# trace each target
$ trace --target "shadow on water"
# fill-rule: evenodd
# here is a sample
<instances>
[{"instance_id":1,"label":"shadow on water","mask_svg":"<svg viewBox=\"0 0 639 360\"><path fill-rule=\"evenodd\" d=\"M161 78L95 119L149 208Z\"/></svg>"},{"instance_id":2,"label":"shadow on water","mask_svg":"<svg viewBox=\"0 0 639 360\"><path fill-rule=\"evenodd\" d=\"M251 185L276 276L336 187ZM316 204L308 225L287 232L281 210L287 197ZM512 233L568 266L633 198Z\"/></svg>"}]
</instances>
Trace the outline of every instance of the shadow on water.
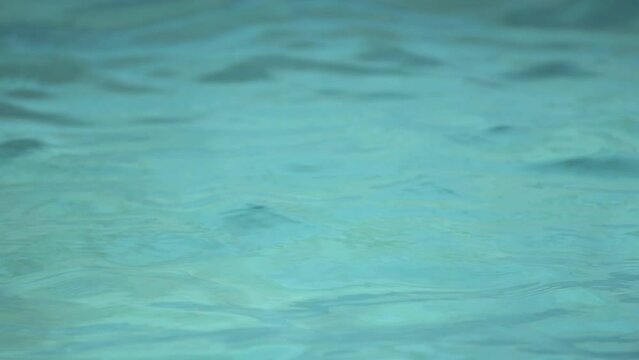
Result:
<instances>
[{"instance_id":1,"label":"shadow on water","mask_svg":"<svg viewBox=\"0 0 639 360\"><path fill-rule=\"evenodd\" d=\"M616 0L612 1L606 0L561 0L559 1L529 2L517 9L505 15L502 20L503 24L518 26L527 26L545 28L573 28L589 30L603 30L620 29L633 25L637 25L639 18L639 2L635 0Z\"/></svg>"},{"instance_id":2,"label":"shadow on water","mask_svg":"<svg viewBox=\"0 0 639 360\"><path fill-rule=\"evenodd\" d=\"M34 89L26 88L20 88L8 91L5 94L9 97L18 99L31 100L44 100L51 99L52 95L46 91Z\"/></svg>"},{"instance_id":3,"label":"shadow on water","mask_svg":"<svg viewBox=\"0 0 639 360\"><path fill-rule=\"evenodd\" d=\"M586 70L574 63L567 61L549 61L541 63L534 64L521 69L506 73L505 77L512 80L525 81L550 80L560 78L571 78L576 79L595 76L594 72Z\"/></svg>"},{"instance_id":4,"label":"shadow on water","mask_svg":"<svg viewBox=\"0 0 639 360\"><path fill-rule=\"evenodd\" d=\"M0 143L0 159L11 159L34 152L40 150L44 148L46 144L40 140L34 139L24 138L22 139L14 139L5 141Z\"/></svg>"},{"instance_id":5,"label":"shadow on water","mask_svg":"<svg viewBox=\"0 0 639 360\"><path fill-rule=\"evenodd\" d=\"M0 101L0 122L16 120L21 121L26 121L45 124L56 125L81 125L83 122L70 116L55 113L33 110L14 104L7 102Z\"/></svg>"},{"instance_id":6,"label":"shadow on water","mask_svg":"<svg viewBox=\"0 0 639 360\"><path fill-rule=\"evenodd\" d=\"M390 65L414 67L431 66L437 66L442 64L441 60L394 46L375 46L377 47L372 47L358 54L356 58L362 61L378 63Z\"/></svg>"},{"instance_id":7,"label":"shadow on water","mask_svg":"<svg viewBox=\"0 0 639 360\"><path fill-rule=\"evenodd\" d=\"M202 75L199 80L205 83L226 83L247 82L265 80L272 78L277 71L305 71L339 75L357 76L380 75L404 75L406 72L400 69L371 67L346 63L303 58L285 55L263 55L254 57L234 63L218 71Z\"/></svg>"},{"instance_id":8,"label":"shadow on water","mask_svg":"<svg viewBox=\"0 0 639 360\"><path fill-rule=\"evenodd\" d=\"M90 72L86 64L76 58L56 55L48 55L31 58L22 58L11 60L0 60L0 79L19 80L31 80L43 84L55 85L76 83L89 79Z\"/></svg>"},{"instance_id":9,"label":"shadow on water","mask_svg":"<svg viewBox=\"0 0 639 360\"><path fill-rule=\"evenodd\" d=\"M606 157L600 156L584 156L582 157L575 157L548 163L539 167L541 169L547 171L568 174L593 176L608 177L639 177L639 159L616 156L610 156Z\"/></svg>"}]
</instances>

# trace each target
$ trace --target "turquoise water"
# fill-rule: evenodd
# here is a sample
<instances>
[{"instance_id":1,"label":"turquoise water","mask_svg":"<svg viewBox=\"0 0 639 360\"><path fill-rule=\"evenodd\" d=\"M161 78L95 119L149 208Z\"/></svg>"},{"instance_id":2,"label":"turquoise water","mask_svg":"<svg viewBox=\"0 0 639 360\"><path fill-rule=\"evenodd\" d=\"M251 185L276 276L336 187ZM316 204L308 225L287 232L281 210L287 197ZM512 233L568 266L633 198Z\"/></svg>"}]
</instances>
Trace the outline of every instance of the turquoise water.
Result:
<instances>
[{"instance_id":1,"label":"turquoise water","mask_svg":"<svg viewBox=\"0 0 639 360\"><path fill-rule=\"evenodd\" d=\"M103 1L4 0L0 7L0 359L639 359L639 6L633 1L341 1Z\"/></svg>"}]
</instances>

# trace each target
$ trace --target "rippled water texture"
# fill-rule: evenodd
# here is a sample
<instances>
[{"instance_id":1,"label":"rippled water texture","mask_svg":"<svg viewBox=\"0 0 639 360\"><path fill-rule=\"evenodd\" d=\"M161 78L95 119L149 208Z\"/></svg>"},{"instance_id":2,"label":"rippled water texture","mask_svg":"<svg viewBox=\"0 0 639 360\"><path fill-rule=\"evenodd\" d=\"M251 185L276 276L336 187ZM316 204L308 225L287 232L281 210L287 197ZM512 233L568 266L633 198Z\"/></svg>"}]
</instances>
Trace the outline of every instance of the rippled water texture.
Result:
<instances>
[{"instance_id":1,"label":"rippled water texture","mask_svg":"<svg viewBox=\"0 0 639 360\"><path fill-rule=\"evenodd\" d=\"M56 0L2 0L0 10L0 359L39 359L639 359L639 3L633 0L455 1L372 0L368 1Z\"/></svg>"}]
</instances>

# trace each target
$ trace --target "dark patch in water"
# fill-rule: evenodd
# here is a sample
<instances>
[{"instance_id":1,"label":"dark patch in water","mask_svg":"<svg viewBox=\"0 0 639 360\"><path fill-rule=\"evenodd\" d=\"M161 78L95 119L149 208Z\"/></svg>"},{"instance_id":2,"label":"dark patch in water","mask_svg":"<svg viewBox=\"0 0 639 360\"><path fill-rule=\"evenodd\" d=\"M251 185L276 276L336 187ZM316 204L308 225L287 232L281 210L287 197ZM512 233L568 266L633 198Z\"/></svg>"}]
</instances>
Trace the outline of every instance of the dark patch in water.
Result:
<instances>
[{"instance_id":1,"label":"dark patch in water","mask_svg":"<svg viewBox=\"0 0 639 360\"><path fill-rule=\"evenodd\" d=\"M459 194L451 188L444 186L447 184L441 184L434 182L425 175L420 175L414 178L390 182L388 183L378 185L374 185L371 187L378 189L393 189L405 193L415 194L433 199L438 198L446 198L459 196Z\"/></svg>"},{"instance_id":2,"label":"dark patch in water","mask_svg":"<svg viewBox=\"0 0 639 360\"><path fill-rule=\"evenodd\" d=\"M43 100L51 98L50 94L44 91L31 89L25 89L17 89L9 91L6 94L7 96L20 99L31 100Z\"/></svg>"},{"instance_id":3,"label":"dark patch in water","mask_svg":"<svg viewBox=\"0 0 639 360\"><path fill-rule=\"evenodd\" d=\"M391 29L391 27L377 26L369 27L350 26L339 29L330 31L321 36L331 39L342 39L349 38L370 41L396 41L402 38L403 35Z\"/></svg>"},{"instance_id":4,"label":"dark patch in water","mask_svg":"<svg viewBox=\"0 0 639 360\"><path fill-rule=\"evenodd\" d=\"M248 207L227 212L224 214L223 225L225 229L231 233L238 234L242 234L265 229L284 224L294 224L298 222L278 214L266 207L261 205L250 205Z\"/></svg>"},{"instance_id":5,"label":"dark patch in water","mask_svg":"<svg viewBox=\"0 0 639 360\"><path fill-rule=\"evenodd\" d=\"M0 62L0 79L24 79L31 80L46 84L67 84L81 81L86 79L89 73L85 64L76 59L56 56L48 56L29 59L22 59L15 61L8 61Z\"/></svg>"},{"instance_id":6,"label":"dark patch in water","mask_svg":"<svg viewBox=\"0 0 639 360\"><path fill-rule=\"evenodd\" d=\"M407 93L388 91L373 91L371 92L366 92L358 93L354 94L357 99L364 100L407 100L416 98L417 96Z\"/></svg>"},{"instance_id":7,"label":"dark patch in water","mask_svg":"<svg viewBox=\"0 0 639 360\"><path fill-rule=\"evenodd\" d=\"M497 126L493 126L487 129L488 132L491 133L497 134L506 133L512 132L514 129L514 127L506 125L495 125Z\"/></svg>"},{"instance_id":8,"label":"dark patch in water","mask_svg":"<svg viewBox=\"0 0 639 360\"><path fill-rule=\"evenodd\" d=\"M21 21L17 19L14 21L3 21L3 24L0 24L0 42L5 40L11 43L17 43L33 45L44 45L48 46L55 45L76 45L87 40L87 33L83 33L76 31L71 27L57 26L53 24L47 24L46 21Z\"/></svg>"},{"instance_id":9,"label":"dark patch in water","mask_svg":"<svg viewBox=\"0 0 639 360\"><path fill-rule=\"evenodd\" d=\"M105 67L114 68L126 68L143 66L151 64L157 60L157 58L150 56L128 56L124 57L120 57L107 60L103 63Z\"/></svg>"},{"instance_id":10,"label":"dark patch in water","mask_svg":"<svg viewBox=\"0 0 639 360\"><path fill-rule=\"evenodd\" d=\"M34 139L13 139L0 143L0 158L6 158L4 159L12 158L27 154L40 149L46 145L42 141Z\"/></svg>"},{"instance_id":11,"label":"dark patch in water","mask_svg":"<svg viewBox=\"0 0 639 360\"><path fill-rule=\"evenodd\" d=\"M142 118L138 118L133 120L133 122L142 124L153 125L174 125L183 124L191 119L175 117L144 117Z\"/></svg>"},{"instance_id":12,"label":"dark patch in water","mask_svg":"<svg viewBox=\"0 0 639 360\"><path fill-rule=\"evenodd\" d=\"M639 177L639 160L612 156L610 157L575 157L550 163L546 165L542 166L542 168L549 170L582 175L601 176Z\"/></svg>"},{"instance_id":13,"label":"dark patch in water","mask_svg":"<svg viewBox=\"0 0 639 360\"><path fill-rule=\"evenodd\" d=\"M370 75L402 75L406 73L400 71L382 68L374 68L344 63L309 59L293 57L282 55L268 55L264 56L259 56L233 64L221 70L201 76L199 81L207 82L231 83L257 81L270 79L275 71L309 71L333 74L359 76Z\"/></svg>"},{"instance_id":14,"label":"dark patch in water","mask_svg":"<svg viewBox=\"0 0 639 360\"><path fill-rule=\"evenodd\" d=\"M530 44L529 43L527 47L532 49L547 50L568 51L572 51L585 48L588 45L580 43L571 41L549 41L547 42L542 42L538 43Z\"/></svg>"},{"instance_id":15,"label":"dark patch in water","mask_svg":"<svg viewBox=\"0 0 639 360\"><path fill-rule=\"evenodd\" d=\"M470 78L465 78L465 81L485 88L497 89L503 87L502 83L495 81L491 79L487 79L472 77L468 77Z\"/></svg>"},{"instance_id":16,"label":"dark patch in water","mask_svg":"<svg viewBox=\"0 0 639 360\"><path fill-rule=\"evenodd\" d=\"M584 70L580 67L570 62L562 61L549 61L530 66L523 69L511 72L506 74L506 77L515 80L526 81L543 80L561 78L580 78L593 76L595 73Z\"/></svg>"},{"instance_id":17,"label":"dark patch in water","mask_svg":"<svg viewBox=\"0 0 639 360\"><path fill-rule=\"evenodd\" d=\"M519 147L528 143L531 139L531 133L526 128L509 125L501 124L492 126L476 131L456 131L447 136L451 140L457 143L476 148L485 148L491 151L505 152L509 152L513 151L513 147Z\"/></svg>"},{"instance_id":18,"label":"dark patch in water","mask_svg":"<svg viewBox=\"0 0 639 360\"><path fill-rule=\"evenodd\" d=\"M584 48L587 45L572 41L534 41L530 42L522 41L521 39L513 40L505 38L498 38L477 36L473 35L474 36L463 36L453 39L457 42L464 44L480 46L486 46L496 48L512 50L533 51L545 50L562 51L571 51Z\"/></svg>"},{"instance_id":19,"label":"dark patch in water","mask_svg":"<svg viewBox=\"0 0 639 360\"><path fill-rule=\"evenodd\" d=\"M501 22L505 24L515 26L523 26L547 28L577 28L589 30L621 29L639 21L639 1L633 0L596 1L570 0L540 2L532 6L524 6L505 15Z\"/></svg>"},{"instance_id":20,"label":"dark patch in water","mask_svg":"<svg viewBox=\"0 0 639 360\"><path fill-rule=\"evenodd\" d=\"M175 77L178 73L174 70L166 68L159 68L150 71L145 74L149 76L149 77L158 78L168 78Z\"/></svg>"},{"instance_id":21,"label":"dark patch in water","mask_svg":"<svg viewBox=\"0 0 639 360\"><path fill-rule=\"evenodd\" d=\"M401 66L437 66L443 63L439 60L434 58L409 51L398 47L390 46L382 46L380 47L374 47L360 53L355 57L359 60L371 62L376 62Z\"/></svg>"},{"instance_id":22,"label":"dark patch in water","mask_svg":"<svg viewBox=\"0 0 639 360\"><path fill-rule=\"evenodd\" d=\"M614 272L609 274L611 279L611 280L623 282L639 282L639 274L629 273Z\"/></svg>"},{"instance_id":23,"label":"dark patch in water","mask_svg":"<svg viewBox=\"0 0 639 360\"><path fill-rule=\"evenodd\" d=\"M336 98L342 98L348 100L359 100L363 101L384 100L407 100L416 98L416 95L407 93L390 91L355 92L333 89L318 90L319 95Z\"/></svg>"},{"instance_id":24,"label":"dark patch in water","mask_svg":"<svg viewBox=\"0 0 639 360\"><path fill-rule=\"evenodd\" d=\"M128 94L146 94L158 92L158 90L154 88L143 85L122 82L118 81L111 80L107 81L103 81L98 85L103 89L113 92Z\"/></svg>"},{"instance_id":25,"label":"dark patch in water","mask_svg":"<svg viewBox=\"0 0 639 360\"><path fill-rule=\"evenodd\" d=\"M322 89L324 90L320 90L316 93L322 96L333 97L349 97L353 95L353 92L336 89Z\"/></svg>"},{"instance_id":26,"label":"dark patch in water","mask_svg":"<svg viewBox=\"0 0 639 360\"><path fill-rule=\"evenodd\" d=\"M251 62L244 63L238 63L227 67L219 71L212 73L203 75L200 79L203 82L235 83L242 82L249 82L263 80L267 80L272 77L270 69L266 65L262 65Z\"/></svg>"},{"instance_id":27,"label":"dark patch in water","mask_svg":"<svg viewBox=\"0 0 639 360\"><path fill-rule=\"evenodd\" d=\"M320 47L318 42L316 42L308 40L295 40L286 44L286 47L292 49L304 49Z\"/></svg>"},{"instance_id":28,"label":"dark patch in water","mask_svg":"<svg viewBox=\"0 0 639 360\"><path fill-rule=\"evenodd\" d=\"M10 103L0 101L0 121L7 119L10 120L26 120L41 123L56 125L76 125L81 124L81 122L71 117L61 115L53 113L43 112L32 110Z\"/></svg>"}]
</instances>

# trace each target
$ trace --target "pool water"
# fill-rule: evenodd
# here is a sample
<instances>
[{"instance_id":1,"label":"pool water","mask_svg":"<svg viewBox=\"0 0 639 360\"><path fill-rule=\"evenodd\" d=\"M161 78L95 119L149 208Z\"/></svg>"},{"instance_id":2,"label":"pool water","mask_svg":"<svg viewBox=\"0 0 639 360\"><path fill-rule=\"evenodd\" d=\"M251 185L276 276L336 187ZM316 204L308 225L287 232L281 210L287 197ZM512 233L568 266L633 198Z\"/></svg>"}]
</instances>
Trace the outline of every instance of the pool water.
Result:
<instances>
[{"instance_id":1,"label":"pool water","mask_svg":"<svg viewBox=\"0 0 639 360\"><path fill-rule=\"evenodd\" d=\"M639 6L634 1L441 1L279 1L5 0L0 13L0 359L639 359Z\"/></svg>"}]
</instances>

